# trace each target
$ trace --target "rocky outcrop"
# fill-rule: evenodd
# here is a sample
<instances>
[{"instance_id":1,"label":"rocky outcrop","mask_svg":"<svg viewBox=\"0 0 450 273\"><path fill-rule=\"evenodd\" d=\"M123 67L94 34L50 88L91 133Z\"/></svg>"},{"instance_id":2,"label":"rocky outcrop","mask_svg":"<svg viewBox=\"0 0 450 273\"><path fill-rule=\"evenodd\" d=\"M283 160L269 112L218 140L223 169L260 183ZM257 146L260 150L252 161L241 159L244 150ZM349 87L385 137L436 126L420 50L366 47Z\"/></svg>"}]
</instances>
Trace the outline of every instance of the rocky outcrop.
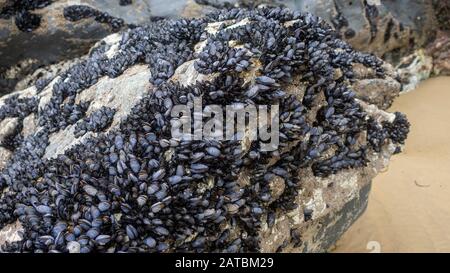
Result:
<instances>
[{"instance_id":1,"label":"rocky outcrop","mask_svg":"<svg viewBox=\"0 0 450 273\"><path fill-rule=\"evenodd\" d=\"M382 78L378 77L374 71L357 64L355 64L353 68L357 81L351 84L358 98L371 104L375 104L381 109L386 109L390 107L394 100L399 94L402 88L401 84L398 80L399 76L397 71L389 63L384 63L385 76Z\"/></svg>"},{"instance_id":2,"label":"rocky outcrop","mask_svg":"<svg viewBox=\"0 0 450 273\"><path fill-rule=\"evenodd\" d=\"M1 145L6 152L0 182L3 192L0 199L2 209L0 239L4 251L61 252L213 251L230 252L260 251L307 252L325 252L364 210L372 178L387 165L392 154L399 151L410 126L403 115L384 112L370 102L370 92L356 99L352 89L373 90L372 82L389 89L394 76L387 65L375 57L354 51L346 44L330 35L332 30L313 16L276 9L262 9L253 11L236 10L209 15L205 18L173 22L163 21L110 36L96 49L39 89L33 86L0 98L0 119L7 124ZM193 106L195 96L201 98L203 105L215 104L223 106L237 103L280 106L279 145L273 150L264 151L262 142L252 139L246 130L240 139L228 141L208 140L183 140L172 136L170 126L184 119L170 119L170 110L177 104ZM98 128L106 109L114 109L113 116ZM81 123L92 125L101 130L80 132Z\"/></svg>"}]
</instances>

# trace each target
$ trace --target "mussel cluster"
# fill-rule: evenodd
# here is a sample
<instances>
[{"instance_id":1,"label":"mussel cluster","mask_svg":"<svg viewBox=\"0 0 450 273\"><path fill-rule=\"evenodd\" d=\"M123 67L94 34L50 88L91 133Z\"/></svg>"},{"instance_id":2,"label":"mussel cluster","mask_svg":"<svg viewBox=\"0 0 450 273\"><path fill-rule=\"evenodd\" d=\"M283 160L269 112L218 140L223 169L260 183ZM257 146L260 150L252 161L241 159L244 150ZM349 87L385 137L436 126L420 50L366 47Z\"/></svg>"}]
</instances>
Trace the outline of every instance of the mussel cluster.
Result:
<instances>
[{"instance_id":1,"label":"mussel cluster","mask_svg":"<svg viewBox=\"0 0 450 273\"><path fill-rule=\"evenodd\" d=\"M1 116L26 116L31 111L37 115L40 128L33 134L25 137L0 175L0 188L4 190L0 199L0 228L18 219L24 228L21 241L5 244L2 250L10 252L252 252L259 250L259 231L264 222L271 228L277 215L296 208L295 199L303 184L298 170L310 169L316 176L325 177L345 169L361 167L367 164L367 154L388 141L401 144L406 137L409 124L400 114L394 124L380 124L370 119L355 99L355 93L348 87L353 78L352 63L359 63L372 68L380 78L385 76L380 61L374 56L357 52L338 38L331 27L315 16L278 8L253 9L236 9L219 11L198 19L163 20L144 27L136 27L123 33L118 52L110 59L105 52L109 49L106 44L92 51L91 56L62 73L54 85L49 103L39 110L34 107L16 107L17 101L11 100L0 108ZM170 113L175 104L192 106L194 98L201 98L203 105L213 104L220 105L245 104L279 105L280 131L278 150L264 151L259 140L246 145L238 140L219 141L214 139L184 140L172 138ZM104 108L85 118L90 102L76 102L77 95L97 82L102 76L117 77L130 67L139 63L148 64L151 74L152 89L132 110L119 126L103 132L110 125L112 109ZM80 136L91 127L98 133L51 159L44 158L50 134L64 129L74 123ZM193 59L198 72L211 75L211 80L185 86L171 79L178 67ZM275 196L272 190L274 181L284 184L284 192ZM307 86L301 96L286 90L288 86L300 89L300 85ZM212 23L219 26L216 32L207 32L207 26ZM292 241L299 243L300 233L292 232ZM314 211L305 210L304 220L309 220ZM202 42L205 46L197 52L195 46Z\"/></svg>"},{"instance_id":2,"label":"mussel cluster","mask_svg":"<svg viewBox=\"0 0 450 273\"><path fill-rule=\"evenodd\" d=\"M36 97L28 98L19 98L17 94L5 99L5 105L0 108L0 121L9 118L17 118L17 125L14 129L3 136L0 142L0 146L9 150L14 151L16 147L20 146L23 139L21 132L23 128L23 120L32 113L36 112L38 108L38 100Z\"/></svg>"},{"instance_id":3,"label":"mussel cluster","mask_svg":"<svg viewBox=\"0 0 450 273\"><path fill-rule=\"evenodd\" d=\"M0 19L8 19L14 16L16 27L17 25L18 29L24 32L30 32L39 27L41 20L41 16L32 12L34 10L43 8L51 4L52 0L8 0L8 2L0 11Z\"/></svg>"},{"instance_id":4,"label":"mussel cluster","mask_svg":"<svg viewBox=\"0 0 450 273\"><path fill-rule=\"evenodd\" d=\"M70 21L78 21L82 19L89 18L94 18L94 20L100 23L104 23L108 25L115 31L119 30L121 28L125 25L123 19L114 17L110 15L106 12L102 12L96 9L86 5L70 5L72 6L65 7L63 13L65 18Z\"/></svg>"},{"instance_id":5,"label":"mussel cluster","mask_svg":"<svg viewBox=\"0 0 450 273\"><path fill-rule=\"evenodd\" d=\"M132 4L132 0L119 0L119 5L124 6Z\"/></svg>"},{"instance_id":6,"label":"mussel cluster","mask_svg":"<svg viewBox=\"0 0 450 273\"><path fill-rule=\"evenodd\" d=\"M109 107L103 106L101 108L95 111L88 117L77 123L74 130L75 137L84 135L87 131L91 131L95 132L102 131L106 128L109 127L113 120L115 112L115 110Z\"/></svg>"}]
</instances>

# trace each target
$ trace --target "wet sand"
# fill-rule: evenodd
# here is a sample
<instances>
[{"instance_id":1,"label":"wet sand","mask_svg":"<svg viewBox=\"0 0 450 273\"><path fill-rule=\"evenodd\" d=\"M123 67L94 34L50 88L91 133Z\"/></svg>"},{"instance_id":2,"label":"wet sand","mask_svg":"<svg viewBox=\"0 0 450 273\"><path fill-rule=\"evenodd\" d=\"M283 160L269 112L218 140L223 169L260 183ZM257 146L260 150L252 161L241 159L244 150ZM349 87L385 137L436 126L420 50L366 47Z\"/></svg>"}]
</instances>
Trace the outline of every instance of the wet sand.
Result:
<instances>
[{"instance_id":1,"label":"wet sand","mask_svg":"<svg viewBox=\"0 0 450 273\"><path fill-rule=\"evenodd\" d=\"M377 176L373 183L368 207L366 211L344 235L337 244L333 252L450 252L450 76L430 79L423 83L415 90L399 97L389 111L399 111L406 113L411 124L411 130L403 153L393 156L388 171Z\"/></svg>"}]
</instances>

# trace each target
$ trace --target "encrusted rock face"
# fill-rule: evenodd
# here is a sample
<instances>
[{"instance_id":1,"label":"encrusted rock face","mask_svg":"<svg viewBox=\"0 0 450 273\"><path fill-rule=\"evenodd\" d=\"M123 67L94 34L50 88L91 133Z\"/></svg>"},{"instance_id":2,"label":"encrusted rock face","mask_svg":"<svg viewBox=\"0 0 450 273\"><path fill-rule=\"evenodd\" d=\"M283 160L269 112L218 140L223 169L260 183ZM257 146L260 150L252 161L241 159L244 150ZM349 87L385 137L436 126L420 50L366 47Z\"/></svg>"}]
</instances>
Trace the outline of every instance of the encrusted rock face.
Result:
<instances>
[{"instance_id":1,"label":"encrusted rock face","mask_svg":"<svg viewBox=\"0 0 450 273\"><path fill-rule=\"evenodd\" d=\"M281 9L233 10L211 13L204 18L157 22L147 27L139 27L109 37L92 50L90 55L41 86L33 86L0 99L0 119L7 125L1 133L2 165L0 184L3 192L0 198L0 241L3 251L39 252L170 252L174 251L213 252L325 251L365 209L372 176L386 166L393 152L399 152L409 130L409 124L403 115L386 113L351 89L371 90L367 79L384 84L394 78L391 69L374 56L357 52L337 37L330 26L313 15ZM236 134L232 140L209 138L191 140L174 137L170 127L186 119L170 114L176 104L193 108L198 99L205 105L244 107L266 104L273 113L278 105L279 143L267 151L263 142L250 138L251 130ZM199 130L194 123L190 129Z\"/></svg>"}]
</instances>

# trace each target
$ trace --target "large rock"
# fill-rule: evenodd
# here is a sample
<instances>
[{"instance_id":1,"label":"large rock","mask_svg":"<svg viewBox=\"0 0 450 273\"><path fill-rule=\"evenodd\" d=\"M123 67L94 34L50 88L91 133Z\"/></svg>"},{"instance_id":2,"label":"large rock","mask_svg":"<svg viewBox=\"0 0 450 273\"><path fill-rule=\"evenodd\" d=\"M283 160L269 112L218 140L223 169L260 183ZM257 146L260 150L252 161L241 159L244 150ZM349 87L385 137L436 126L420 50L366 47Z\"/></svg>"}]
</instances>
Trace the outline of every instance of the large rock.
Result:
<instances>
[{"instance_id":1,"label":"large rock","mask_svg":"<svg viewBox=\"0 0 450 273\"><path fill-rule=\"evenodd\" d=\"M85 0L81 2L106 12L111 15L122 19L129 24L141 25L148 24L149 22L163 18L179 18L189 1L185 0L173 0L169 1L159 0L134 0L128 5L122 6L117 4L120 1L102 0Z\"/></svg>"},{"instance_id":2,"label":"large rock","mask_svg":"<svg viewBox=\"0 0 450 273\"><path fill-rule=\"evenodd\" d=\"M365 209L372 178L387 165L392 154L399 151L408 131L408 124L403 115L386 113L366 100L367 96L358 91L359 99L355 99L350 87L372 90L369 79L389 90L392 79L391 68L375 57L352 51L346 44L327 35L313 35L316 29L330 34L330 28L318 23L317 18L280 10L259 10L254 12L226 13L201 19L172 22L162 21L146 28L138 28L110 36L101 43L102 47L55 78L40 91L33 86L0 98L0 116L7 127L2 147L7 153L0 153L3 163L0 184L4 189L0 201L2 209L0 239L6 251L64 251L75 252L104 251L203 251L322 252L327 250ZM166 117L173 104L192 104L194 94L201 95L204 105L213 103L224 106L234 101L281 105L280 142L275 151L261 151L261 143L250 138L249 131L244 132L242 140L234 142L180 141L171 137ZM106 109L114 109L114 116L101 122L94 117ZM306 54L312 57L319 54L324 61L320 66L313 60L303 63ZM83 124L90 124L95 128L79 134ZM294 34L301 29L312 32L309 36ZM51 221L53 229L44 228L44 221ZM205 149L203 145L217 145L218 149ZM177 176L171 166L177 166ZM344 57L349 62L338 62Z\"/></svg>"}]
</instances>

